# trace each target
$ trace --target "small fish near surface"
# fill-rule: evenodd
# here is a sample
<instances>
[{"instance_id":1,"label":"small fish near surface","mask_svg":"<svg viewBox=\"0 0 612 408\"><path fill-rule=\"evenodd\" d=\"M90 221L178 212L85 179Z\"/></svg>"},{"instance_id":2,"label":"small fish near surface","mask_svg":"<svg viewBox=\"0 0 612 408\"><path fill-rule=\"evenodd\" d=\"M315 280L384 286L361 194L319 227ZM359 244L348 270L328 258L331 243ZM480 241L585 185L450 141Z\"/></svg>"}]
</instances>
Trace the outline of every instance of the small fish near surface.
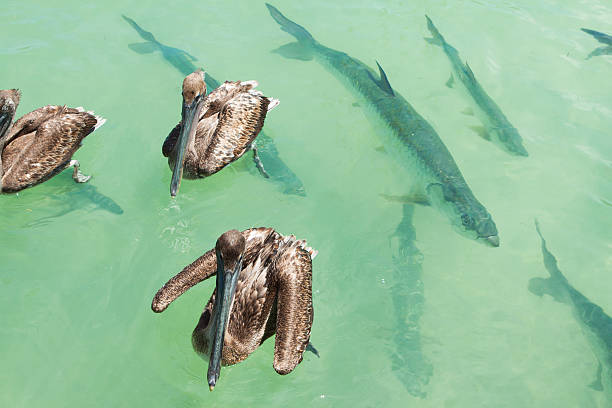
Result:
<instances>
[{"instance_id":1,"label":"small fish near surface","mask_svg":"<svg viewBox=\"0 0 612 408\"><path fill-rule=\"evenodd\" d=\"M606 45L597 48L590 53L585 59L589 59L594 56L607 55L612 55L612 36L604 33L589 29L581 28L582 31L592 36L599 42Z\"/></svg>"},{"instance_id":2,"label":"small fish near surface","mask_svg":"<svg viewBox=\"0 0 612 408\"><path fill-rule=\"evenodd\" d=\"M257 85L257 81L244 81L226 82L207 95L203 71L198 70L187 76L183 82L182 120L172 130L164 142L162 148L163 155L168 158L168 162L172 172L170 191L172 198L177 195L182 177L193 179L211 176L239 158L248 150L252 150L255 163L262 174L268 176L257 154L255 139L262 128L268 111L277 106L279 101L273 98L264 97L262 93L254 89Z\"/></svg>"},{"instance_id":3,"label":"small fish near surface","mask_svg":"<svg viewBox=\"0 0 612 408\"><path fill-rule=\"evenodd\" d=\"M546 246L546 242L540 230L538 222L536 220L536 229L541 241L541 248L545 266L551 277L546 278L534 278L529 281L529 290L534 294L540 296L547 294L557 301L566 304L571 308L573 316L578 323L599 363L596 380L590 385L596 390L603 391L612 405L612 318L605 313L602 308L592 302L570 284L567 279L558 268L556 259Z\"/></svg>"},{"instance_id":4,"label":"small fish near surface","mask_svg":"<svg viewBox=\"0 0 612 408\"><path fill-rule=\"evenodd\" d=\"M97 188L90 183L86 183L78 188L61 188L46 196L45 199L55 201L53 207L60 210L50 215L36 218L26 224L29 227L36 227L46 225L74 211L82 211L86 210L91 212L100 210L108 212L112 214L120 215L124 213L122 207L111 198L99 192Z\"/></svg>"},{"instance_id":5,"label":"small fish near surface","mask_svg":"<svg viewBox=\"0 0 612 408\"><path fill-rule=\"evenodd\" d=\"M261 227L243 231L231 230L220 236L214 249L207 252L168 281L156 294L152 303L152 310L157 313L163 312L169 304L190 288L216 274L216 287L204 309L192 335L192 347L202 358L209 361L207 380L211 392L219 379L221 366L233 365L243 361L267 339L276 333L273 368L281 375L289 374L302 360L303 353L308 349L316 353L309 345L310 333L314 314L312 302L312 260L318 252L293 236L284 236L270 228Z\"/></svg>"},{"instance_id":6,"label":"small fish near surface","mask_svg":"<svg viewBox=\"0 0 612 408\"><path fill-rule=\"evenodd\" d=\"M306 195L304 187L301 181L289 167L284 162L280 157L274 141L263 129L257 137L257 144L258 154L265 166L268 177L266 179L276 184L284 194L304 196ZM159 51L166 60L185 77L199 68L194 63L198 59L182 49L167 46L159 42L152 33L147 31L142 28L132 19L124 15L123 19L131 25L145 42L129 44L128 47L135 52L141 54L146 54ZM213 77L207 72L205 78L206 85L209 92L220 87L221 83Z\"/></svg>"},{"instance_id":7,"label":"small fish near surface","mask_svg":"<svg viewBox=\"0 0 612 408\"><path fill-rule=\"evenodd\" d=\"M395 232L391 237L391 242L394 243L393 266L392 274L394 281L391 292L394 314L395 328L392 335L394 347L391 352L392 371L411 395L421 398L427 397L425 388L433 374L432 364L424 354L422 349L420 329L420 320L423 314L425 301L422 277L422 262L423 256L415 244L416 234L413 223L414 205L410 204L403 204L403 217Z\"/></svg>"},{"instance_id":8,"label":"small fish near surface","mask_svg":"<svg viewBox=\"0 0 612 408\"><path fill-rule=\"evenodd\" d=\"M458 86L472 103L474 111L484 127L483 137L491 141L505 151L513 155L522 156L528 156L528 152L523 145L521 137L517 130L509 121L495 102L488 95L477 80L466 61L465 65L460 58L457 50L447 42L434 25L430 18L426 16L428 28L432 34L432 38L425 38L429 43L440 46L448 58L451 65L451 76L446 85L452 87Z\"/></svg>"},{"instance_id":9,"label":"small fish near surface","mask_svg":"<svg viewBox=\"0 0 612 408\"><path fill-rule=\"evenodd\" d=\"M464 179L452 156L433 128L391 85L383 69L378 65L379 75L363 63L342 52L331 49L318 43L306 29L285 17L277 8L266 3L272 18L280 25L282 30L295 37L298 41L280 47L275 52L289 58L295 58L303 60L315 59L325 67L361 99L371 120L380 125L381 131L377 133L382 137L385 150L411 174L413 183L411 195L434 205L437 209L448 217L452 224L461 234L490 246L499 247L499 239L496 226L487 210L477 199Z\"/></svg>"},{"instance_id":10,"label":"small fish near surface","mask_svg":"<svg viewBox=\"0 0 612 408\"><path fill-rule=\"evenodd\" d=\"M86 182L91 178L79 172L79 162L72 159L72 155L78 150L84 138L104 124L106 120L80 108L48 105L28 113L13 123L12 122L19 104L21 93L16 89L0 90L0 193L14 193L41 183L53 177L69 167L73 167L73 178L75 182L82 183Z\"/></svg>"}]
</instances>

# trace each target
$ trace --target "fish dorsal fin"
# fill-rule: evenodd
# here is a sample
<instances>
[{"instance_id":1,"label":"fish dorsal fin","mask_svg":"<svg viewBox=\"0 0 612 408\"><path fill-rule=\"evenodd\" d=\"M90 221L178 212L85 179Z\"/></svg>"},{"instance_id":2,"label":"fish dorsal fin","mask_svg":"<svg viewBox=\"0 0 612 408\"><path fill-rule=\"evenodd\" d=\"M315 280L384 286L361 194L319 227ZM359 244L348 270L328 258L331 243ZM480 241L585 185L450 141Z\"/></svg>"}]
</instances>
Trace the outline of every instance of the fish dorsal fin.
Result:
<instances>
[{"instance_id":1,"label":"fish dorsal fin","mask_svg":"<svg viewBox=\"0 0 612 408\"><path fill-rule=\"evenodd\" d=\"M373 81L385 92L392 96L395 96L394 92L390 84L384 71L378 62L377 60L376 63L379 70L380 75L380 79L378 80L377 81L369 71L368 74Z\"/></svg>"},{"instance_id":2,"label":"fish dorsal fin","mask_svg":"<svg viewBox=\"0 0 612 408\"><path fill-rule=\"evenodd\" d=\"M475 80L475 77L466 60L465 65L465 70L468 76L471 80Z\"/></svg>"},{"instance_id":3,"label":"fish dorsal fin","mask_svg":"<svg viewBox=\"0 0 612 408\"><path fill-rule=\"evenodd\" d=\"M395 96L395 95L384 71L378 62L377 60L376 63L379 69L380 77L379 86L386 92L393 96Z\"/></svg>"}]
</instances>

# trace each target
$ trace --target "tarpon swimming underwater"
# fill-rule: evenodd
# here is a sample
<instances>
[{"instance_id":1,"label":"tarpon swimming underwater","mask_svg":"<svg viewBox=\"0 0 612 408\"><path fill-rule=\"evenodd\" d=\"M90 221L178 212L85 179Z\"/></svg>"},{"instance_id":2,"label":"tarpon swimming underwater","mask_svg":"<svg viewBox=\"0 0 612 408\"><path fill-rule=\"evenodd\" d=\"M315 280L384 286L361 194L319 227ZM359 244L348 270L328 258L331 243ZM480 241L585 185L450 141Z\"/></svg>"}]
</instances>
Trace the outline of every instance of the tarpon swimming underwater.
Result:
<instances>
[{"instance_id":1,"label":"tarpon swimming underwater","mask_svg":"<svg viewBox=\"0 0 612 408\"><path fill-rule=\"evenodd\" d=\"M604 33L589 29L581 28L582 31L589 34L595 38L599 42L606 45L597 48L590 53L585 59L589 59L594 56L605 55L612 55L612 36L608 35Z\"/></svg>"},{"instance_id":2,"label":"tarpon swimming underwater","mask_svg":"<svg viewBox=\"0 0 612 408\"><path fill-rule=\"evenodd\" d=\"M603 312L601 307L593 303L573 287L558 268L556 259L548 250L537 221L536 222L536 229L541 241L541 247L545 266L550 274L550 278L534 278L529 281L529 290L539 296L547 294L553 297L556 301L567 304L571 307L573 316L579 324L587 340L599 363L596 381L591 385L594 389L604 391L608 399L612 402L612 318Z\"/></svg>"},{"instance_id":3,"label":"tarpon swimming underwater","mask_svg":"<svg viewBox=\"0 0 612 408\"><path fill-rule=\"evenodd\" d=\"M448 150L430 124L416 112L412 106L398 93L391 86L379 64L380 77L366 65L344 53L326 47L318 43L306 29L283 16L275 7L266 4L271 15L281 28L296 38L297 42L285 45L275 51L286 57L306 60L314 58L337 76L350 89L354 91L366 101L368 107L373 109L375 119L383 122L386 132L380 132L386 149L397 161L414 175L413 182L417 183L412 192L416 196L423 197L448 216L452 223L461 233L486 244L497 247L499 242L496 226L487 210L474 196Z\"/></svg>"},{"instance_id":4,"label":"tarpon swimming underwater","mask_svg":"<svg viewBox=\"0 0 612 408\"><path fill-rule=\"evenodd\" d=\"M305 190L301 181L283 161L280 157L272 138L265 134L262 129L257 138L258 154L265 166L269 180L277 184L281 187L283 193L305 196ZM147 31L142 28L132 19L124 15L123 18L135 30L145 42L128 44L128 47L135 52L141 54L146 54L160 51L164 58L185 77L199 68L193 63L198 59L184 50L164 45L157 40L152 33ZM214 78L207 72L205 78L206 86L209 92L220 87L221 83Z\"/></svg>"},{"instance_id":5,"label":"tarpon swimming underwater","mask_svg":"<svg viewBox=\"0 0 612 408\"><path fill-rule=\"evenodd\" d=\"M467 63L463 63L457 50L447 42L434 25L430 18L426 16L428 28L434 38L425 38L430 43L442 47L450 62L452 72L447 86L454 87L456 78L459 86L473 103L474 111L484 127L483 137L497 145L505 151L513 155L529 156L522 143L522 139L517 130L508 120L496 103L490 98L476 79L471 69Z\"/></svg>"}]
</instances>

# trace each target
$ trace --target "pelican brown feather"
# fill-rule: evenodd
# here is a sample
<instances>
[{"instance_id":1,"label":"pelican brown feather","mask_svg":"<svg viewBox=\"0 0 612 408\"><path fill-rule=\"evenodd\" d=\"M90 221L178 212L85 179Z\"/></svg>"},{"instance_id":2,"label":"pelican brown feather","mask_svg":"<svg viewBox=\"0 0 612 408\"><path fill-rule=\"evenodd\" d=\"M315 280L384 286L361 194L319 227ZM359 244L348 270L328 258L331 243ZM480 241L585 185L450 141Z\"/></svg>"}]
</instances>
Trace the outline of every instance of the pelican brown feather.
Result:
<instances>
[{"instance_id":1,"label":"pelican brown feather","mask_svg":"<svg viewBox=\"0 0 612 408\"><path fill-rule=\"evenodd\" d=\"M0 136L2 192L6 193L15 192L36 185L49 179L72 164L71 158L81 145L82 140L105 122L105 120L79 108L75 109L64 106L48 105L37 109L24 115L13 124L4 130L4 134ZM0 91L0 111L7 106L12 107L13 115L19 102L19 93L15 90ZM76 181L82 182L88 179L78 172L78 163L74 162L75 168L74 177Z\"/></svg>"},{"instance_id":2,"label":"pelican brown feather","mask_svg":"<svg viewBox=\"0 0 612 408\"><path fill-rule=\"evenodd\" d=\"M227 326L218 328L222 300L218 299L230 284L217 275L217 287L208 301L192 334L192 344L198 354L212 362L214 349L213 340L217 330L225 330L221 356L221 365L232 365L244 360L268 338L276 333L273 367L280 374L289 374L302 359L302 355L308 344L313 320L312 291L312 259L317 253L302 240L298 240L293 236L284 236L270 228L254 228L239 232L245 241L239 255L231 256L229 251L221 252L219 240L216 251L209 251L174 277L159 290L153 299L152 308L155 312L161 312L174 300L188 289L203 280L239 265L240 271L233 288ZM211 382L209 376L209 386L214 387L216 378ZM215 254L217 265L215 269L214 262Z\"/></svg>"},{"instance_id":3,"label":"pelican brown feather","mask_svg":"<svg viewBox=\"0 0 612 408\"><path fill-rule=\"evenodd\" d=\"M183 108L182 119L171 131L163 143L162 154L167 157L169 165L174 172L181 168L177 161L182 159L182 174L173 178L185 177L189 179L204 178L216 173L245 154L251 147L255 152L254 141L262 128L268 111L279 104L277 100L263 96L261 92L255 90L256 81L227 81L206 96L202 94L206 89L202 72L196 71L186 77L183 86ZM256 155L255 160L263 174L265 172ZM178 180L173 180L178 186Z\"/></svg>"}]
</instances>

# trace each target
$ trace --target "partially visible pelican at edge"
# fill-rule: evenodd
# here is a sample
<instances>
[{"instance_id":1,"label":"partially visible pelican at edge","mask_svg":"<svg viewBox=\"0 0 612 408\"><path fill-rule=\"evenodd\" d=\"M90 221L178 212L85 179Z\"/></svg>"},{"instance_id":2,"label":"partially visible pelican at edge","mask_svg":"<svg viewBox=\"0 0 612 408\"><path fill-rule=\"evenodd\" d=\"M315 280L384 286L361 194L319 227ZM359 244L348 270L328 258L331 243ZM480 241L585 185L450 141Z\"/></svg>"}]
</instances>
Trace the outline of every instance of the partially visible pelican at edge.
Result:
<instances>
[{"instance_id":1,"label":"partially visible pelican at edge","mask_svg":"<svg viewBox=\"0 0 612 408\"><path fill-rule=\"evenodd\" d=\"M203 71L199 70L188 75L183 81L182 92L183 98L181 120L165 139L162 148L163 155L168 158L169 165L173 172L170 190L172 197L176 196L183 176L190 179L207 177L219 171L224 167L239 158L249 149L254 151L254 159L260 172L267 177L256 150L255 138L262 129L267 112L279 104L279 100L264 97L262 93L253 89L257 86L257 81L244 81L226 82L206 96L206 86Z\"/></svg>"},{"instance_id":2,"label":"partially visible pelican at edge","mask_svg":"<svg viewBox=\"0 0 612 408\"><path fill-rule=\"evenodd\" d=\"M35 110L23 116L14 123L12 123L21 95L18 89L0 90L0 193L13 193L46 181L70 166L74 167L73 179L80 184L90 179L79 171L79 162L71 159L85 137L104 124L106 120L89 112L84 112L82 108L69 108L65 106L48 105Z\"/></svg>"},{"instance_id":3,"label":"partially visible pelican at edge","mask_svg":"<svg viewBox=\"0 0 612 408\"><path fill-rule=\"evenodd\" d=\"M273 229L260 227L243 231L231 230L226 232L217 240L215 249L207 252L167 282L156 294L152 303L152 310L157 313L164 311L172 301L196 284L216 274L216 287L204 309L192 335L192 347L203 358L209 360L207 379L211 392L219 378L221 365L232 365L242 361L269 337L276 333L273 368L281 375L288 374L301 362L303 353L308 346L313 318L312 291L312 260L318 252L293 236L282 236Z\"/></svg>"}]
</instances>

